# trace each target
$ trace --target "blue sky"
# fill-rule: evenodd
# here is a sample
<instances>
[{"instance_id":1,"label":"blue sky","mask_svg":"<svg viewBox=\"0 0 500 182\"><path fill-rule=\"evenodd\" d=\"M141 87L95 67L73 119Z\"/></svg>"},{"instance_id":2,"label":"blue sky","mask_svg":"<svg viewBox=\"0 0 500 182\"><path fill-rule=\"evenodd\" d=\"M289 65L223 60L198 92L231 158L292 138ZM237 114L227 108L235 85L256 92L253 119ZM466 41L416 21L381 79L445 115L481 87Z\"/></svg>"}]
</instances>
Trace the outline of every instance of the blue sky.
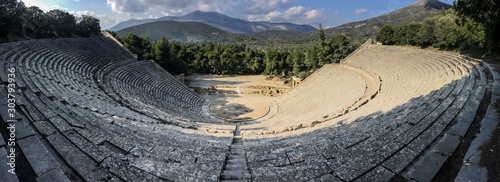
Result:
<instances>
[{"instance_id":1,"label":"blue sky","mask_svg":"<svg viewBox=\"0 0 500 182\"><path fill-rule=\"evenodd\" d=\"M115 25L120 22L133 18L139 19L152 18L156 18L164 16L181 16L192 12L196 10L207 11L213 11L225 14L232 17L253 21L289 22L300 24L310 24L317 27L320 23L325 27L332 27L349 22L362 20L377 16L403 7L410 4L419 1L417 0L334 0L21 0L28 6L37 6L46 11L53 9L61 9L76 15L91 15L100 19L102 28L107 29ZM440 0L451 5L454 0Z\"/></svg>"}]
</instances>

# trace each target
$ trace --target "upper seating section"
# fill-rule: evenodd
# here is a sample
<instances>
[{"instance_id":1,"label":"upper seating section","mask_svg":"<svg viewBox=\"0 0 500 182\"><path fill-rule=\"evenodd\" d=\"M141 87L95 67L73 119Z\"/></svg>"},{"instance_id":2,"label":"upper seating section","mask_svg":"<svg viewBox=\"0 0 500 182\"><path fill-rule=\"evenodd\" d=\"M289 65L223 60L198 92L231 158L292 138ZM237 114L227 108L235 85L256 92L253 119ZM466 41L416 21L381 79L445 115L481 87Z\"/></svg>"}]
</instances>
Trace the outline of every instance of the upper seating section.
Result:
<instances>
[{"instance_id":1,"label":"upper seating section","mask_svg":"<svg viewBox=\"0 0 500 182\"><path fill-rule=\"evenodd\" d=\"M171 116L163 120L171 120L180 119L184 121L201 121L210 120L201 112L201 107L204 100L177 81L169 74L152 62L144 61L138 61L129 53L108 38L41 40L9 43L2 46L4 50L13 49L13 51L5 53L6 67L18 66L22 78L19 82L21 88L27 87L37 94L41 91L46 97L57 96L69 103L79 104L83 107L87 107L95 109L106 106L106 104L95 104L84 99L76 101L75 99L80 99L82 94L89 98L94 96L110 101L116 98L103 91L111 91L114 87L116 92L137 102L121 103L139 112L146 108L152 108ZM45 82L54 82L58 84L52 85ZM159 115L153 115L157 119L161 119ZM120 103L110 102L113 106ZM112 79L115 85L109 85ZM170 124L176 121L165 121ZM109 82L104 83L105 78Z\"/></svg>"},{"instance_id":2,"label":"upper seating section","mask_svg":"<svg viewBox=\"0 0 500 182\"><path fill-rule=\"evenodd\" d=\"M473 64L453 54L444 54L438 51L431 51L405 47L384 46L367 44L342 63L334 65L326 65L305 80L298 86L287 93L277 98L271 107L277 107L276 112L260 120L260 123L242 126L242 135L253 135L272 134L312 127L319 124L326 126L350 123L358 118L378 113L382 113L390 111L397 107L407 103L413 98L426 95L470 74Z\"/></svg>"},{"instance_id":3,"label":"upper seating section","mask_svg":"<svg viewBox=\"0 0 500 182\"><path fill-rule=\"evenodd\" d=\"M465 59L458 55L435 51L401 47L366 45L342 64L375 74L380 78L380 89L376 96L357 109L326 122L320 123L311 128L266 135L267 131L253 125L245 126L247 134L244 138L248 167L252 174L252 179L256 181L292 180L315 181L432 181L448 159L452 158L460 145L467 145L463 140L470 127L481 111L477 110L488 92L486 88L492 86L492 79L488 69L482 65ZM311 77L301 84L308 82L317 77ZM251 134L265 134L256 136Z\"/></svg>"},{"instance_id":4,"label":"upper seating section","mask_svg":"<svg viewBox=\"0 0 500 182\"><path fill-rule=\"evenodd\" d=\"M361 101L364 95L367 94L368 88L376 85L371 85L368 79L357 70L342 66L336 65L326 65L303 82L298 87L294 88L285 94L279 97L274 100L273 106L277 108L275 113L269 113L268 119L262 122L275 130L285 130L291 127L301 127L300 124L306 126L310 124L303 121L321 121L337 117L348 112L350 107Z\"/></svg>"},{"instance_id":5,"label":"upper seating section","mask_svg":"<svg viewBox=\"0 0 500 182\"><path fill-rule=\"evenodd\" d=\"M203 114L202 107L204 100L199 96L184 85L179 83L174 77L167 73L152 61L139 61L120 66L107 73L104 79L104 84L106 88L117 95L129 105L144 113L163 118L170 117L183 117L194 121L203 122L215 122ZM161 107L164 111L156 109Z\"/></svg>"}]
</instances>

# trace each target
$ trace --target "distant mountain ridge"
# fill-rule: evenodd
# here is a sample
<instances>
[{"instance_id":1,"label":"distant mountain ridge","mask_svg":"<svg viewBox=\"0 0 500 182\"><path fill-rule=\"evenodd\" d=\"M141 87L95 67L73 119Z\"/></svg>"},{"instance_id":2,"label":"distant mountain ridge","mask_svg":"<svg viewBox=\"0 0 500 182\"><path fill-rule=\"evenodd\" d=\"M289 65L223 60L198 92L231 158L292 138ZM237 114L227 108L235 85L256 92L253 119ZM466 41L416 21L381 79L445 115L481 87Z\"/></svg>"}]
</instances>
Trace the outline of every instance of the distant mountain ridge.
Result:
<instances>
[{"instance_id":1,"label":"distant mountain ridge","mask_svg":"<svg viewBox=\"0 0 500 182\"><path fill-rule=\"evenodd\" d=\"M170 16L162 17L158 19L151 19L139 20L133 19L122 22L109 29L112 31L118 31L127 28L148 23L162 21L192 22L200 22L231 33L242 34L252 34L265 31L276 30L282 30L302 32L308 32L317 30L316 28L310 25L300 25L289 23L285 23L263 22L264 21L255 22L234 18L219 13L213 12L209 12L195 11L191 13L183 16Z\"/></svg>"},{"instance_id":2,"label":"distant mountain ridge","mask_svg":"<svg viewBox=\"0 0 500 182\"><path fill-rule=\"evenodd\" d=\"M190 42L245 43L250 45L287 44L314 44L317 39L317 31L311 31L307 32L284 30L274 30L262 31L251 34L234 33L235 30L229 31L228 29L246 30L250 32L254 31L251 26L245 26L246 20L234 19L218 13L193 12L193 13L186 15L184 20L194 19L194 17L203 16L208 17L204 23L189 21L166 21L172 19L179 19L179 17L167 17L159 18L164 21L150 20L129 20L129 24L134 24L148 22L140 25L127 28L117 31L117 33L120 37L125 36L131 33L140 36L147 36L153 41L162 36L174 40ZM448 9L453 6L436 0L421 0L402 8L367 20L348 23L336 27L325 29L325 33L330 36L344 33L351 38L354 42L361 43L365 41L377 33L381 27L387 24L393 26L400 26L415 22L420 22L429 17L436 15L443 9ZM225 24L228 22L235 25L231 27L217 26L217 24ZM257 23L267 23L265 22L254 22ZM209 16L204 16L208 14L212 14Z\"/></svg>"},{"instance_id":3,"label":"distant mountain ridge","mask_svg":"<svg viewBox=\"0 0 500 182\"><path fill-rule=\"evenodd\" d=\"M133 34L141 37L146 36L151 40L158 40L162 36L169 40L173 40L185 42L232 42L237 35L229 33L225 31L203 23L197 22L188 22L168 21L164 21L156 21L126 28L116 32L119 37L124 37L129 34Z\"/></svg>"},{"instance_id":4,"label":"distant mountain ridge","mask_svg":"<svg viewBox=\"0 0 500 182\"><path fill-rule=\"evenodd\" d=\"M419 22L424 20L426 18L438 14L440 10L444 9L448 9L453 6L448 4L438 1L440 0L421 0L407 6L397 10L372 18L366 20L348 23L336 27L325 29L325 34L336 34L345 33L351 37L359 37L366 38L371 36L375 34L382 26L386 25L396 26L400 26L414 22Z\"/></svg>"}]
</instances>

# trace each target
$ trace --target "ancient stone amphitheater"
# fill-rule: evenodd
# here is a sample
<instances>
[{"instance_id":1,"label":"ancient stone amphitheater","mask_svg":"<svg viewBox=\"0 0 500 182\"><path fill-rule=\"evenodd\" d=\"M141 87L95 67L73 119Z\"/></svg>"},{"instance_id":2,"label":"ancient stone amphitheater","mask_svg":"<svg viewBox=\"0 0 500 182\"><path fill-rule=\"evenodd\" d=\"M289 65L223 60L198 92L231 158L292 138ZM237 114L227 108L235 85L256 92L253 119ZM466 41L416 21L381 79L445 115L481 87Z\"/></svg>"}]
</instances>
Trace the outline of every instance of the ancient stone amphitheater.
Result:
<instances>
[{"instance_id":1,"label":"ancient stone amphitheater","mask_svg":"<svg viewBox=\"0 0 500 182\"><path fill-rule=\"evenodd\" d=\"M459 180L473 180L480 170L480 143L484 134L482 126L496 127L498 119L493 116L492 100L498 99L498 75L487 64L452 53L404 47L365 44L340 64L326 65L299 85L282 96L270 98L268 114L252 122L240 123L225 122L210 115L204 100L151 61L139 61L110 38L75 38L13 42L0 45L1 111L3 120L0 125L0 156L9 156L12 147L7 144L12 135L8 129L8 120L15 120L16 175L9 173L8 158L0 157L0 181L224 181L229 180L252 181L430 181L446 174L446 170L457 160L459 165L452 176ZM15 95L16 113L8 112L10 102L6 99L9 92ZM15 67L15 79L9 80L8 74L12 72Z\"/></svg>"}]
</instances>

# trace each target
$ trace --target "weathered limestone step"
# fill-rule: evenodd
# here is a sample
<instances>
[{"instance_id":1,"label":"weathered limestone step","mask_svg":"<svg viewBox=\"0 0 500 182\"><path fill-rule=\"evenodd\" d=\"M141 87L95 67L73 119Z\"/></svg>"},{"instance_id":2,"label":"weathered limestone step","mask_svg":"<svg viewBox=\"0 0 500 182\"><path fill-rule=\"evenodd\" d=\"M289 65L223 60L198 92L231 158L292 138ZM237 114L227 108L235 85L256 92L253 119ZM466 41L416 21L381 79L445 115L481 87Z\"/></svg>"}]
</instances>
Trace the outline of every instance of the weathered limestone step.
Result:
<instances>
[{"instance_id":1,"label":"weathered limestone step","mask_svg":"<svg viewBox=\"0 0 500 182\"><path fill-rule=\"evenodd\" d=\"M112 173L117 176L121 179L125 181L165 181L167 180L163 180L158 177L140 169L134 166L130 165L131 161L132 160L120 154L112 154L114 155L108 157L101 163L101 167L107 169Z\"/></svg>"},{"instance_id":2,"label":"weathered limestone step","mask_svg":"<svg viewBox=\"0 0 500 182\"><path fill-rule=\"evenodd\" d=\"M8 104L7 99L8 93L6 89L6 85L0 84L0 105L6 105Z\"/></svg>"},{"instance_id":3,"label":"weathered limestone step","mask_svg":"<svg viewBox=\"0 0 500 182\"><path fill-rule=\"evenodd\" d=\"M8 83L8 73L9 73L7 69L9 69L5 66L5 62L1 61L0 62L0 79L2 83Z\"/></svg>"},{"instance_id":4,"label":"weathered limestone step","mask_svg":"<svg viewBox=\"0 0 500 182\"><path fill-rule=\"evenodd\" d=\"M70 182L70 181L61 170L55 170L55 169L47 172L36 178L37 181L44 182Z\"/></svg>"},{"instance_id":5,"label":"weathered limestone step","mask_svg":"<svg viewBox=\"0 0 500 182\"><path fill-rule=\"evenodd\" d=\"M226 170L222 172L222 180L240 180L245 178L245 176L246 170Z\"/></svg>"},{"instance_id":6,"label":"weathered limestone step","mask_svg":"<svg viewBox=\"0 0 500 182\"><path fill-rule=\"evenodd\" d=\"M448 156L435 152L430 152L425 155L422 159L418 161L412 169L408 172L408 177L409 175L410 179L415 180L421 182L430 182L439 171L444 163L448 158Z\"/></svg>"},{"instance_id":7,"label":"weathered limestone step","mask_svg":"<svg viewBox=\"0 0 500 182\"><path fill-rule=\"evenodd\" d=\"M480 107L487 110L482 113L477 113L473 116L477 119L480 119L480 127L472 129L479 132L475 134L475 137L472 141L464 157L463 164L455 180L459 182L466 181L486 181L488 177L488 169L485 168L481 161L485 160L484 151L483 147L486 143L491 142L493 134L498 125L500 119L497 113L498 107L498 103L500 100L500 74L490 65L486 63L482 63L488 73L487 77L488 77L487 85L489 93L483 96L491 96L490 100L483 100Z\"/></svg>"},{"instance_id":8,"label":"weathered limestone step","mask_svg":"<svg viewBox=\"0 0 500 182\"><path fill-rule=\"evenodd\" d=\"M10 151L8 155L8 147L7 149L4 147L0 147L0 156L4 156L2 157L0 157L0 164L3 164L1 165L0 166L0 181L9 181L15 182L19 181L16 174L13 174L8 171L11 169L9 165L6 164L9 162L9 158L5 157L10 155Z\"/></svg>"},{"instance_id":9,"label":"weathered limestone step","mask_svg":"<svg viewBox=\"0 0 500 182\"><path fill-rule=\"evenodd\" d=\"M59 165L55 159L44 146L37 136L33 136L17 141L26 158L30 164L34 171L38 177L37 180L47 179L51 179L54 181L70 181L64 174L64 173L59 167Z\"/></svg>"},{"instance_id":10,"label":"weathered limestone step","mask_svg":"<svg viewBox=\"0 0 500 182\"><path fill-rule=\"evenodd\" d=\"M242 171L246 170L246 167L244 166L239 165L241 164L226 164L224 168L225 170L232 171Z\"/></svg>"},{"instance_id":11,"label":"weathered limestone step","mask_svg":"<svg viewBox=\"0 0 500 182\"><path fill-rule=\"evenodd\" d=\"M110 178L109 174L104 170L97 166L97 164L92 159L88 157L63 136L57 133L47 137L47 140L53 145L56 150L73 169L83 178L88 181L98 181L105 180Z\"/></svg>"},{"instance_id":12,"label":"weathered limestone step","mask_svg":"<svg viewBox=\"0 0 500 182\"><path fill-rule=\"evenodd\" d=\"M16 132L15 130L16 138L19 139L20 139L35 135L37 133L33 130L35 129L30 125L30 121L27 118L27 117L22 114L20 115L21 119L16 121L15 124Z\"/></svg>"},{"instance_id":13,"label":"weathered limestone step","mask_svg":"<svg viewBox=\"0 0 500 182\"><path fill-rule=\"evenodd\" d=\"M443 131L445 132L444 136L437 141L429 150L429 152L419 159L414 165L410 166L409 171L403 175L410 179L420 181L431 181L437 174L441 168L448 159L455 151L461 142L461 138L465 135L474 117L480 102L486 90L478 88L482 86L477 81L473 86L474 94L470 91L472 84L467 85L467 89L463 90L463 95L456 99L459 101L453 117L444 119L439 123L442 123L441 132L452 120L452 118L457 118L457 123L449 127L448 131ZM469 94L472 94L469 98Z\"/></svg>"},{"instance_id":14,"label":"weathered limestone step","mask_svg":"<svg viewBox=\"0 0 500 182\"><path fill-rule=\"evenodd\" d=\"M64 133L65 136L75 144L83 151L89 156L93 158L95 160L100 163L101 162L112 153L110 150L104 147L95 145L76 132L72 130L69 131Z\"/></svg>"},{"instance_id":15,"label":"weathered limestone step","mask_svg":"<svg viewBox=\"0 0 500 182\"><path fill-rule=\"evenodd\" d=\"M246 159L245 154L245 150L243 144L243 140L240 135L239 126L238 124L235 128L234 133L232 144L230 147L230 150L226 157L226 161L221 174L221 181L226 181L230 180L232 181L237 180L235 181L241 180L243 181L248 179L249 175L247 169Z\"/></svg>"},{"instance_id":16,"label":"weathered limestone step","mask_svg":"<svg viewBox=\"0 0 500 182\"><path fill-rule=\"evenodd\" d=\"M383 167L380 166L372 170L371 171L355 181L363 182L366 181L390 181L395 175L394 173L387 169Z\"/></svg>"},{"instance_id":17,"label":"weathered limestone step","mask_svg":"<svg viewBox=\"0 0 500 182\"><path fill-rule=\"evenodd\" d=\"M0 147L4 147L6 144L4 139L2 135L1 134L0 132Z\"/></svg>"}]
</instances>

